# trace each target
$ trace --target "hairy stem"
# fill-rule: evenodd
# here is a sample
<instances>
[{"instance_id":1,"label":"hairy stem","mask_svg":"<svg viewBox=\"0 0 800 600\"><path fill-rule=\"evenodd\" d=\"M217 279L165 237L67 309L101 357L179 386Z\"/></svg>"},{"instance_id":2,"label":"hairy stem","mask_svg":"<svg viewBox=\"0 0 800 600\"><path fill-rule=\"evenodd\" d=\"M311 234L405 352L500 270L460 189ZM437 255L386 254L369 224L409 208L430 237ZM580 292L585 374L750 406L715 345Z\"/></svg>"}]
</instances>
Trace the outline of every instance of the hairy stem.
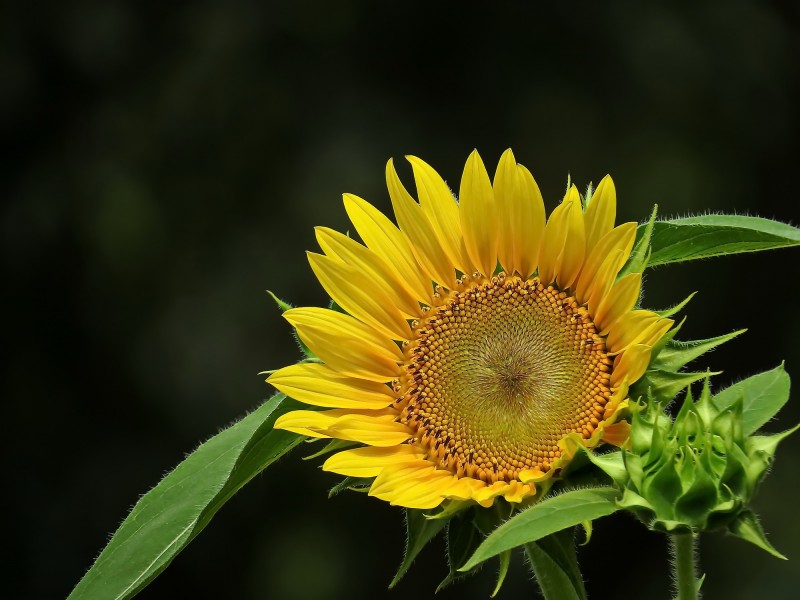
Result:
<instances>
[{"instance_id":1,"label":"hairy stem","mask_svg":"<svg viewBox=\"0 0 800 600\"><path fill-rule=\"evenodd\" d=\"M697 577L697 568L696 535L692 533L679 533L670 535L670 540L672 551L672 569L674 582L677 593L677 600L697 600L699 596Z\"/></svg>"}]
</instances>

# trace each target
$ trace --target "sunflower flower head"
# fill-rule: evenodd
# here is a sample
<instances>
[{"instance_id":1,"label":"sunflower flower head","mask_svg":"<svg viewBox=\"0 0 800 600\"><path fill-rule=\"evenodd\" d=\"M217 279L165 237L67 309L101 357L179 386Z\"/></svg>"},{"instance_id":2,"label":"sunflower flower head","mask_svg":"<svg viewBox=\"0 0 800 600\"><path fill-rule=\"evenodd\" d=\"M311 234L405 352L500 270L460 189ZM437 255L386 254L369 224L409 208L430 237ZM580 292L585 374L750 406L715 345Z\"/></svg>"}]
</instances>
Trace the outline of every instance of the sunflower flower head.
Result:
<instances>
[{"instance_id":1,"label":"sunflower flower head","mask_svg":"<svg viewBox=\"0 0 800 600\"><path fill-rule=\"evenodd\" d=\"M469 155L457 199L437 172L419 158L410 157L419 201L415 200L401 182L390 160L385 175L397 225L362 198L345 194L344 207L363 243L328 228L316 229L322 253L309 253L310 266L338 309L306 307L287 310L284 315L317 359L280 369L267 380L283 393L314 408L283 414L274 427L317 438L332 438L357 445L329 456L323 468L346 476L371 479L370 495L407 508L431 509L450 499L490 506L498 496L514 504L539 498L572 459L566 440L577 440L585 448L626 442L630 428L621 418L629 402L628 390L647 370L653 348L671 328L674 321L636 307L640 295L641 273L620 275L632 251L637 224L615 225L616 191L608 175L585 200L573 185L547 219L542 197L532 174L507 150L491 180L477 151Z\"/></svg>"}]
</instances>

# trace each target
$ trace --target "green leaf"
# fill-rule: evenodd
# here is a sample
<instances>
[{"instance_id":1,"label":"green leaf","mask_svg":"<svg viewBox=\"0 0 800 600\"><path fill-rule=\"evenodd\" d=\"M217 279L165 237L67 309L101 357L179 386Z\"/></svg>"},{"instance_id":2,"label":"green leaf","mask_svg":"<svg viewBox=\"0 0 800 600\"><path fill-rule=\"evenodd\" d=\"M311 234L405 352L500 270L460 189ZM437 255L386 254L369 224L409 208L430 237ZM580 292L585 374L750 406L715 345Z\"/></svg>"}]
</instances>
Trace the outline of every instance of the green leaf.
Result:
<instances>
[{"instance_id":1,"label":"green leaf","mask_svg":"<svg viewBox=\"0 0 800 600\"><path fill-rule=\"evenodd\" d=\"M310 359L317 359L317 358L307 345L301 340L293 328L292 334L300 350ZM267 292L275 302L282 313L293 308L291 304L284 301L271 291L267 290ZM274 371L266 371L262 373L270 374Z\"/></svg>"},{"instance_id":2,"label":"green leaf","mask_svg":"<svg viewBox=\"0 0 800 600\"><path fill-rule=\"evenodd\" d=\"M695 217L674 219L656 222L653 227L650 242L651 253L647 267L725 255L795 246L800 245L800 229L793 226L763 218L735 215L702 215ZM640 225L637 235L642 240L646 234L646 225Z\"/></svg>"},{"instance_id":3,"label":"green leaf","mask_svg":"<svg viewBox=\"0 0 800 600\"><path fill-rule=\"evenodd\" d=\"M359 443L347 440L343 440L334 438L327 443L318 451L303 457L303 460L310 460L318 458L325 455L352 447ZM320 439L311 438L308 442L315 443Z\"/></svg>"},{"instance_id":4,"label":"green leaf","mask_svg":"<svg viewBox=\"0 0 800 600\"><path fill-rule=\"evenodd\" d=\"M630 273L638 273L643 271L648 264L651 251L650 246L651 236L658 210L658 205L654 205L652 212L647 222L639 226L636 233L637 240L630 257L619 274L620 277Z\"/></svg>"},{"instance_id":5,"label":"green leaf","mask_svg":"<svg viewBox=\"0 0 800 600\"><path fill-rule=\"evenodd\" d=\"M666 309L652 311L664 318L672 317L683 309L692 299L697 293L696 291L688 295L684 300L677 304L671 307Z\"/></svg>"},{"instance_id":6,"label":"green leaf","mask_svg":"<svg viewBox=\"0 0 800 600\"><path fill-rule=\"evenodd\" d=\"M293 308L291 304L286 302L279 298L276 294L269 290L266 292L270 295L277 305L281 312L285 312Z\"/></svg>"},{"instance_id":7,"label":"green leaf","mask_svg":"<svg viewBox=\"0 0 800 600\"><path fill-rule=\"evenodd\" d=\"M525 549L535 576L545 600L586 600L586 591L577 561L574 534L574 528L571 527L549 535L541 539L525 544Z\"/></svg>"},{"instance_id":8,"label":"green leaf","mask_svg":"<svg viewBox=\"0 0 800 600\"><path fill-rule=\"evenodd\" d=\"M368 492L369 489L374 479L370 478L352 477L348 476L333 486L328 493L328 498L330 499L346 490L361 492Z\"/></svg>"},{"instance_id":9,"label":"green leaf","mask_svg":"<svg viewBox=\"0 0 800 600\"><path fill-rule=\"evenodd\" d=\"M686 341L672 340L667 343L653 362L653 368L669 371L678 371L692 361L713 349L733 339L747 330L743 329L731 333L707 339Z\"/></svg>"},{"instance_id":10,"label":"green leaf","mask_svg":"<svg viewBox=\"0 0 800 600\"><path fill-rule=\"evenodd\" d=\"M279 415L302 406L279 393L252 413L202 444L149 492L139 500L90 569L68 597L73 600L88 598L112 598L116 600L131 598L148 584L199 534L225 502L256 475L303 440L302 436L272 428Z\"/></svg>"},{"instance_id":11,"label":"green leaf","mask_svg":"<svg viewBox=\"0 0 800 600\"><path fill-rule=\"evenodd\" d=\"M783 560L787 560L787 557L782 554L773 547L769 542L755 514L751 511L744 511L739 516L729 527L729 531L734 535L757 546L772 555Z\"/></svg>"},{"instance_id":12,"label":"green leaf","mask_svg":"<svg viewBox=\"0 0 800 600\"><path fill-rule=\"evenodd\" d=\"M790 389L790 379L782 364L772 370L752 376L729 387L714 395L712 400L714 404L720 411L733 406L740 398L743 403L743 411L742 422L744 435L749 436L770 420L783 406L788 401Z\"/></svg>"},{"instance_id":13,"label":"green leaf","mask_svg":"<svg viewBox=\"0 0 800 600\"><path fill-rule=\"evenodd\" d=\"M499 554L499 568L497 580L495 587L490 597L493 598L498 594L504 582L508 572L511 560L511 551L507 551Z\"/></svg>"},{"instance_id":14,"label":"green leaf","mask_svg":"<svg viewBox=\"0 0 800 600\"><path fill-rule=\"evenodd\" d=\"M393 588L404 576L419 553L443 528L448 523L447 519L427 519L424 511L415 509L406 509L407 541L405 556L397 572L389 585L389 589Z\"/></svg>"},{"instance_id":15,"label":"green leaf","mask_svg":"<svg viewBox=\"0 0 800 600\"><path fill-rule=\"evenodd\" d=\"M631 387L631 396L644 396L648 388L654 398L667 404L684 389L691 384L710 375L720 374L716 372L683 372L679 373L657 369L647 370L643 377Z\"/></svg>"},{"instance_id":16,"label":"green leaf","mask_svg":"<svg viewBox=\"0 0 800 600\"><path fill-rule=\"evenodd\" d=\"M475 550L481 541L482 537L470 518L454 518L448 522L447 535L447 554L449 573L436 589L436 593L438 593L457 579L466 575L457 571L459 565L463 564Z\"/></svg>"},{"instance_id":17,"label":"green leaf","mask_svg":"<svg viewBox=\"0 0 800 600\"><path fill-rule=\"evenodd\" d=\"M466 564L458 570L466 572L476 565L502 552L537 540L568 527L577 525L583 522L611 514L617 510L615 501L618 496L617 490L607 487L573 490L544 500L519 513L494 530L479 547Z\"/></svg>"}]
</instances>

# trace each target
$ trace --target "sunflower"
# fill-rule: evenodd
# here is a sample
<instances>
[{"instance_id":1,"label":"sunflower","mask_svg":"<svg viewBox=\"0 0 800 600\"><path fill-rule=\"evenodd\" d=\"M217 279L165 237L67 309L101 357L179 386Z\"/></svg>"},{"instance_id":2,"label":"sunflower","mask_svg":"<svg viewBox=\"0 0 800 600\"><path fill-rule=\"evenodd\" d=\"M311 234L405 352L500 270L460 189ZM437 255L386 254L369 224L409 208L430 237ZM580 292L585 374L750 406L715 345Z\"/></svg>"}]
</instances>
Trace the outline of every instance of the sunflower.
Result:
<instances>
[{"instance_id":1,"label":"sunflower","mask_svg":"<svg viewBox=\"0 0 800 600\"><path fill-rule=\"evenodd\" d=\"M492 182L477 151L466 160L458 201L438 173L421 159L410 157L420 203L405 190L390 159L385 173L398 228L368 201L344 194L345 209L364 244L326 227L315 230L323 254L309 253L310 266L339 310L312 307L292 308L283 314L317 359L277 370L267 381L297 401L331 410L296 410L280 417L274 427L317 438L333 438L358 444L328 457L323 469L348 476L372 479L370 494L398 506L432 509L446 500L474 501L488 507L500 496L513 503L535 500L569 464L572 439L592 449L602 442L620 445L626 440L630 426L619 418L628 403L628 387L643 375L650 361L651 349L674 323L650 311L637 309L642 273L619 275L634 245L636 223L615 226L616 191L609 175L583 200L574 185L546 220L543 198L531 173L507 150L502 156Z\"/></svg>"}]
</instances>

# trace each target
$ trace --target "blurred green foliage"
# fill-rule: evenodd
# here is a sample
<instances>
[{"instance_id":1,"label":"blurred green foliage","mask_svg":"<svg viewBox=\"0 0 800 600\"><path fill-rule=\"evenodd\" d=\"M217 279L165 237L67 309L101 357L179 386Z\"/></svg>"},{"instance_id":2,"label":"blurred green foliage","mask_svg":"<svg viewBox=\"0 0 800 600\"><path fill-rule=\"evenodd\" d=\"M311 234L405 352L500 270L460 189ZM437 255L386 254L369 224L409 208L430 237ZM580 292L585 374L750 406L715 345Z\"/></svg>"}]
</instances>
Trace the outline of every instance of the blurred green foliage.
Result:
<instances>
[{"instance_id":1,"label":"blurred green foliage","mask_svg":"<svg viewBox=\"0 0 800 600\"><path fill-rule=\"evenodd\" d=\"M304 250L314 248L313 225L348 229L339 194L352 191L388 209L382 169L389 156L420 155L454 183L474 146L491 165L507 146L534 173L551 208L561 196L568 172L582 186L612 172L620 198L620 220L645 219L655 201L665 216L715 209L798 221L794 176L797 164L800 15L795 5L744 0L673 4L605 3L390 3L359 1L195 2L184 6L113 1L99 3L18 3L4 8L0 49L0 138L5 149L0 181L6 356L0 385L4 397L7 495L5 592L11 597L61 598L72 588L131 505L191 448L270 394L257 372L293 362L299 353L265 288L299 305L326 302L305 261ZM248 485L142 598L209 597L305 599L430 597L446 570L441 544L427 549L394 592L384 592L401 558L404 533L401 512L357 493L326 498L334 478L297 454ZM794 306L797 249L656 269L646 281L646 305L664 309L699 288L682 334L698 340L748 326L750 332L701 360L729 381L773 367L783 359L795 379L800 368L800 322ZM628 597L619 586L649 598L668 598L667 545L631 519L617 516L599 522L581 558L592 599ZM800 581L800 570L729 537L703 542L708 598L791 598ZM794 475L800 449L791 439L784 445L755 505L772 542L793 561L800 560L800 516L794 513L800 482ZM489 572L440 593L440 598L487 597L495 574ZM516 556L500 598L533 593ZM767 430L779 431L800 420L796 397ZM616 568L633 554L637 568L622 585Z\"/></svg>"}]
</instances>

